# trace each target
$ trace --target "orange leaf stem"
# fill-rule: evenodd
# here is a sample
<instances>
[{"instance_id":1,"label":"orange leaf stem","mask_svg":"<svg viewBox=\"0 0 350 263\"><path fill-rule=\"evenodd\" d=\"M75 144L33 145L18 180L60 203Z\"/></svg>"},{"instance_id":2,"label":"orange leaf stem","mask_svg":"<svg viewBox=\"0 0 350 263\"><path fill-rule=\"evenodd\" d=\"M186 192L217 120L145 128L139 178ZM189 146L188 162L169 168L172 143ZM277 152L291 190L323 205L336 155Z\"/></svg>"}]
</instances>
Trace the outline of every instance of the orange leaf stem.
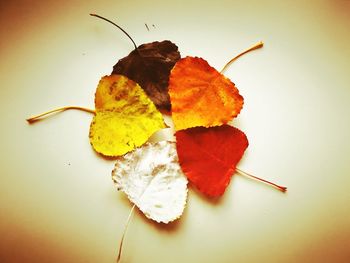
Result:
<instances>
[{"instance_id":1,"label":"orange leaf stem","mask_svg":"<svg viewBox=\"0 0 350 263\"><path fill-rule=\"evenodd\" d=\"M262 47L263 47L263 42L261 41L257 43L251 47L244 51L239 54L233 58L227 63L226 64L220 72L222 75L224 72L231 64L232 63L237 59L243 55L247 53L256 49L258 49Z\"/></svg>"}]
</instances>

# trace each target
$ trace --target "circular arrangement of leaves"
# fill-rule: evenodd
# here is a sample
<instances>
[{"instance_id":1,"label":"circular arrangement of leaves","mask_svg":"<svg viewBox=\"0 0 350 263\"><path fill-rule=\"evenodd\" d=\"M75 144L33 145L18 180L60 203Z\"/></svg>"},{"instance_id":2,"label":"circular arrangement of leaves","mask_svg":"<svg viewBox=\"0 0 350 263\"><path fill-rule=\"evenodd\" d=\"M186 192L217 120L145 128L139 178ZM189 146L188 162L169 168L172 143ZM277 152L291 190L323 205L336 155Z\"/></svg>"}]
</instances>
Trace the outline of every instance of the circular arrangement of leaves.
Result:
<instances>
[{"instance_id":1,"label":"circular arrangement of leaves","mask_svg":"<svg viewBox=\"0 0 350 263\"><path fill-rule=\"evenodd\" d=\"M261 42L244 51L228 62L220 72L212 67L202 58L188 56L181 59L178 47L169 40L157 41L138 46L125 30L110 20L95 14L90 14L118 27L130 38L134 46L134 50L115 64L111 75L102 77L97 87L95 95L95 110L74 106L60 108L26 119L31 124L52 113L72 109L82 110L94 114L90 127L89 138L93 149L103 156L116 158L116 163L112 173L112 178L118 189L124 192L134 205L131 211L137 206L146 217L160 223L168 223L180 218L186 205L188 181L203 194L209 197L218 197L224 194L233 174L237 172L271 185L284 192L287 187L280 186L242 171L236 167L248 146L248 139L243 132L229 124L241 111L244 101L234 83L222 74L226 68L241 55L263 46ZM156 132L167 127L163 119L162 113L171 115L174 125L176 142L164 141L153 143L147 141ZM118 262L121 258L122 238L119 251Z\"/></svg>"}]
</instances>

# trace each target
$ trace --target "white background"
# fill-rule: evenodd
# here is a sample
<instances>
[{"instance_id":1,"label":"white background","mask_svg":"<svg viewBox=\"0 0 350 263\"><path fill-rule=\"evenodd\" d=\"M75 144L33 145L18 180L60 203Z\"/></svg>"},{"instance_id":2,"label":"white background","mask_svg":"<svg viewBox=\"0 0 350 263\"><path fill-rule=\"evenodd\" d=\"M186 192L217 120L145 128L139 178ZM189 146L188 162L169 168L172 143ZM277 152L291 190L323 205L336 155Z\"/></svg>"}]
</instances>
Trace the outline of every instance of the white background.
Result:
<instances>
[{"instance_id":1,"label":"white background","mask_svg":"<svg viewBox=\"0 0 350 263\"><path fill-rule=\"evenodd\" d=\"M92 12L108 17L126 29L138 44L167 39L177 44L182 56L190 55L203 57L218 70L236 54L260 40L264 41L265 47L240 58L226 71L226 75L236 84L245 100L244 108L233 124L247 133L250 145L238 167L244 170L288 187L288 192L284 194L262 184L238 175L234 176L224 196L219 200L211 201L204 198L192 188L189 193L188 205L181 219L171 225L158 225L148 220L139 212L134 214L125 242L123 262L203 262L350 262L350 142L349 138L350 118L350 1L192 1L20 1L0 2L0 112L1 116L0 203L0 262L114 262L118 245L131 205L122 193L117 192L110 177L113 161L103 159L92 150L87 137L92 116L85 112L73 111L58 114L33 125L28 125L25 120L29 116L60 106L77 105L93 108L96 85L102 76L110 73L114 64L132 50L132 44L121 32L104 22L88 15ZM154 139L172 138L169 130L157 135Z\"/></svg>"}]
</instances>

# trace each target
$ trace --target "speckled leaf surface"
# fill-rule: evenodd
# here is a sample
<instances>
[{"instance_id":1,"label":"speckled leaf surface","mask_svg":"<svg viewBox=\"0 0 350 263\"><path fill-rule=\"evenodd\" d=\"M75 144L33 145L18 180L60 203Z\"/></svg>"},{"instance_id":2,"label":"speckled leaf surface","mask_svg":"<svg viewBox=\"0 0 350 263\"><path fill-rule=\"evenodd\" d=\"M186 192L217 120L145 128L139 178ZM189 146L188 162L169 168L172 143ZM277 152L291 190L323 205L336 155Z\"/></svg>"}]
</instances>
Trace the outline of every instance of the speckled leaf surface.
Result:
<instances>
[{"instance_id":1,"label":"speckled leaf surface","mask_svg":"<svg viewBox=\"0 0 350 263\"><path fill-rule=\"evenodd\" d=\"M153 103L137 83L124 76L123 75L112 75L103 77L100 81L95 93L95 103L96 113L90 126L90 142L94 149L99 153L106 156L119 156L124 154L145 143L152 134L165 127L164 121L162 116Z\"/></svg>"}]
</instances>

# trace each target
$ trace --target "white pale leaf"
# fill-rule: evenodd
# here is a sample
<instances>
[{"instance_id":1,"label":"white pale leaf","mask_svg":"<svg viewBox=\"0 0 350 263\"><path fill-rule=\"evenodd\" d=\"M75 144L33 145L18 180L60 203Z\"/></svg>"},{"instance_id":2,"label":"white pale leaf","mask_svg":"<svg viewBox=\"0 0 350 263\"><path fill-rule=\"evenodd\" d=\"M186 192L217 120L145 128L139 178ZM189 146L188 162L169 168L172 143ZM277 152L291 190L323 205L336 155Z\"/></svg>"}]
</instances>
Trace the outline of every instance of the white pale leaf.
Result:
<instances>
[{"instance_id":1,"label":"white pale leaf","mask_svg":"<svg viewBox=\"0 0 350 263\"><path fill-rule=\"evenodd\" d=\"M112 173L112 177L118 189L126 193L130 201L132 202L149 218L159 222L167 223L176 219L181 216L185 207L187 198L187 179L179 165L175 142L163 141L162 142L148 143L123 156L118 158Z\"/></svg>"}]
</instances>

